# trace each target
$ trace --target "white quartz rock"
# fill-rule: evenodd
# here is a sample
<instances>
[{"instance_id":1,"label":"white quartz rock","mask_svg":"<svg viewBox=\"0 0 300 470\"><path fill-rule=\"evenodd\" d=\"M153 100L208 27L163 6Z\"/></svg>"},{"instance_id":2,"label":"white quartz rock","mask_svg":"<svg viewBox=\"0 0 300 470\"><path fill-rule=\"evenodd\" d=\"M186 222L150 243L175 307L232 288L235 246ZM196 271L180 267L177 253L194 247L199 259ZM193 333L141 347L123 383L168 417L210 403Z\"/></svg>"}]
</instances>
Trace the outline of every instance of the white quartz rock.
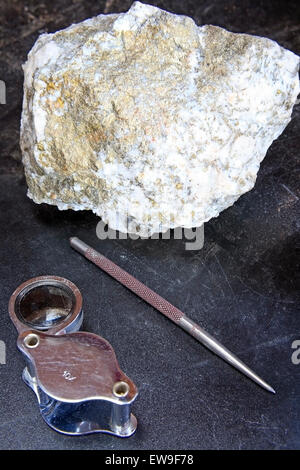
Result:
<instances>
[{"instance_id":1,"label":"white quartz rock","mask_svg":"<svg viewBox=\"0 0 300 470\"><path fill-rule=\"evenodd\" d=\"M151 6L135 2L127 13L98 16L55 33L41 35L30 52L25 66L24 97L21 128L21 144L29 197L38 203L56 204L59 209L90 209L101 217L112 228L145 236L179 226L196 227L216 216L254 186L259 166L273 140L280 135L290 120L299 89L299 57L268 39L242 34L235 34L214 26L197 26L191 18L172 14Z\"/></svg>"}]
</instances>

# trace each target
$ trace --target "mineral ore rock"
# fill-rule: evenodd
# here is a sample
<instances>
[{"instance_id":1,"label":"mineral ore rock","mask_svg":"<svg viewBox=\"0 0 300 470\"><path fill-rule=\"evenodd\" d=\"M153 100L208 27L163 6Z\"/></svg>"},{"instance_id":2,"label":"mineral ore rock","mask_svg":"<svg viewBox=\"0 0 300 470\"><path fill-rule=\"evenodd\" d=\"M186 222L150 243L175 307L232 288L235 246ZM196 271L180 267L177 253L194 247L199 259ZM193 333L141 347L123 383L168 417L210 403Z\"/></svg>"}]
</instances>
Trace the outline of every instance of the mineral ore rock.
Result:
<instances>
[{"instance_id":1,"label":"mineral ore rock","mask_svg":"<svg viewBox=\"0 0 300 470\"><path fill-rule=\"evenodd\" d=\"M101 15L52 34L41 35L30 52L25 66L24 97L21 128L21 145L29 196L37 203L55 204L59 209L90 209L101 217L112 228L145 236L179 226L196 227L216 216L254 186L259 166L273 140L280 135L290 120L299 89L299 57L269 39L242 34L235 34L214 26L197 26L191 18L172 14L151 6L135 2L127 13Z\"/></svg>"}]
</instances>

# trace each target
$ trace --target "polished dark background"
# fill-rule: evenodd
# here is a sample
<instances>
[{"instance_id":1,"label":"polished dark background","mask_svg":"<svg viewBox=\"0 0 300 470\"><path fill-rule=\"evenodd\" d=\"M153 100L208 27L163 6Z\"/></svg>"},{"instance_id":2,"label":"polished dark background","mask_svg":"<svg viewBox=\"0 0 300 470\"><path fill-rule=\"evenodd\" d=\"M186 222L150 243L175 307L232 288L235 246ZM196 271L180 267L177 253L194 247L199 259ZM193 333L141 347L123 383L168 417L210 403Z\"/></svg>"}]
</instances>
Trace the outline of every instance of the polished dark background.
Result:
<instances>
[{"instance_id":1,"label":"polished dark background","mask_svg":"<svg viewBox=\"0 0 300 470\"><path fill-rule=\"evenodd\" d=\"M59 212L56 208L35 204L26 197L26 186L20 161L19 134L23 76L21 66L40 32L52 32L99 13L127 11L131 1L0 1L0 77L7 85L7 105L0 105L1 146L0 154L0 338L7 345L7 364L0 367L0 449L300 449L300 367L291 363L292 341L300 339L299 238L299 105L295 107L290 125L269 150L259 172L255 188L243 196L231 207L205 225L205 245L201 251L186 251L181 240L113 240L99 241L95 233L97 218L90 212ZM10 295L21 282L41 274L53 274L66 277L78 285L83 295L85 311L84 329L102 335L113 345L122 368L137 384L140 394L133 408L140 424L134 437L124 440L102 434L75 438L60 435L49 429L40 416L34 394L20 380L24 362L16 347L16 332L8 317L7 306ZM300 14L298 1L181 1L164 0L151 3L172 12L190 15L199 24L215 24L231 30L269 37L290 50L300 54ZM179 307L231 349L277 390L275 397L264 391L217 358L176 326L70 249L68 236L79 236Z\"/></svg>"}]
</instances>

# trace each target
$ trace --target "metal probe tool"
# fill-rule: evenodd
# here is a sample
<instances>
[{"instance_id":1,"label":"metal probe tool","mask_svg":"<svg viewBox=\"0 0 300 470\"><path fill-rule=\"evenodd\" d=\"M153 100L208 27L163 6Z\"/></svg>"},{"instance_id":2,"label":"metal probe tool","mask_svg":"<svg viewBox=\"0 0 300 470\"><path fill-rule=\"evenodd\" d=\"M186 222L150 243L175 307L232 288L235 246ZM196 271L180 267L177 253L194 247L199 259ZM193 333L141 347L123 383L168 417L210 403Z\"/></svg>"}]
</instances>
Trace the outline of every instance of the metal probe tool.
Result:
<instances>
[{"instance_id":1,"label":"metal probe tool","mask_svg":"<svg viewBox=\"0 0 300 470\"><path fill-rule=\"evenodd\" d=\"M245 364L219 342L197 324L191 320L181 311L159 295L121 268L104 256L92 248L76 237L69 238L71 246L86 258L137 295L175 323L187 332L210 350L251 379L263 388L272 393L276 393L274 389L255 373Z\"/></svg>"}]
</instances>

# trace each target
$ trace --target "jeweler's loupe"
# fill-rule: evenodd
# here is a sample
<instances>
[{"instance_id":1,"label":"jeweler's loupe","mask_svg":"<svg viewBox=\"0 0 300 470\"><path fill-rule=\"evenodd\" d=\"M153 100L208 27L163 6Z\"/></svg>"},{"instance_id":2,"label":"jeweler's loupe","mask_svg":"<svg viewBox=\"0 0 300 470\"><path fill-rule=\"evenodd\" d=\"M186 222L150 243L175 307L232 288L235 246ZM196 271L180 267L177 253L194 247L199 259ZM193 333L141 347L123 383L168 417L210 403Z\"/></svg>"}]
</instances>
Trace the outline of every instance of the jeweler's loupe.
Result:
<instances>
[{"instance_id":1,"label":"jeweler's loupe","mask_svg":"<svg viewBox=\"0 0 300 470\"><path fill-rule=\"evenodd\" d=\"M103 432L122 437L129 437L136 431L137 421L131 410L131 405L137 397L137 389L133 381L128 378L120 368L112 346L103 338L93 333L78 331L81 325L83 316L82 307L82 298L79 290L73 283L66 279L54 276L40 276L25 282L14 291L9 302L9 314L19 333L17 345L26 360L26 366L23 372L23 379L36 395L42 417L51 428L59 432L70 435L77 435Z\"/></svg>"}]
</instances>

